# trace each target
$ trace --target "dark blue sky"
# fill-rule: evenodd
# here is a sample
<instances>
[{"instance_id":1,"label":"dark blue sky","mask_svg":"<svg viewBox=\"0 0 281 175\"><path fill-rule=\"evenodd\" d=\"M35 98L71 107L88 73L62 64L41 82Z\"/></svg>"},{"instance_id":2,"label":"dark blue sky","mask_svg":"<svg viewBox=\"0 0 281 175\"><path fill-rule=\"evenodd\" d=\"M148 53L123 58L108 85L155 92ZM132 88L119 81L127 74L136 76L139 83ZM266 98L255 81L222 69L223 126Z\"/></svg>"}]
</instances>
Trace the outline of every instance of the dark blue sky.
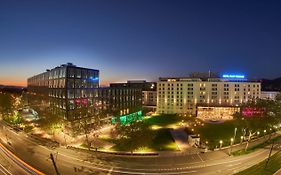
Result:
<instances>
[{"instance_id":1,"label":"dark blue sky","mask_svg":"<svg viewBox=\"0 0 281 175\"><path fill-rule=\"evenodd\" d=\"M206 71L211 70L221 72L243 72L249 77L258 78L262 77L271 78L281 76L281 2L268 0L260 1L255 0L251 1L226 0L218 1L183 0L179 1L175 0L166 1L162 0L88 0L64 1L38 0L30 1L0 0L0 83L13 84L25 84L26 78L33 75L66 62L72 62L77 65L101 70L101 77L104 82L124 81L128 79L139 79L156 80L160 76L183 76L193 71Z\"/></svg>"}]
</instances>

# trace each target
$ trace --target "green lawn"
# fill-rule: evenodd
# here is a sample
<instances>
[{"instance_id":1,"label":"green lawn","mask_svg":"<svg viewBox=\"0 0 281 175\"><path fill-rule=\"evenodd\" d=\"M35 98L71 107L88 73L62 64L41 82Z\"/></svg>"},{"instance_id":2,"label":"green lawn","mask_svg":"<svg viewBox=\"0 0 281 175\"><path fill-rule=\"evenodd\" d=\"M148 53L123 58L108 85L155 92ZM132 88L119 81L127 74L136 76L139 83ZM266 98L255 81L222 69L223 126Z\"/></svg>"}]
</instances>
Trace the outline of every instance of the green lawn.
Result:
<instances>
[{"instance_id":1,"label":"green lawn","mask_svg":"<svg viewBox=\"0 0 281 175\"><path fill-rule=\"evenodd\" d=\"M170 132L169 125L179 124L182 120L184 118L176 115L157 115L153 116L149 116L145 117L144 118L143 122L147 125L151 127L147 132L152 135L154 136L151 140L141 144L138 150L140 151L144 150L153 151L174 151L178 150L177 146L172 137ZM112 147L112 150L119 151L130 151L129 147L130 142L135 141L126 139L120 140L113 138L100 138L110 142L111 142L115 144L116 145ZM160 127L156 129L151 126L158 126ZM132 138L138 140L143 138L138 137L136 138Z\"/></svg>"},{"instance_id":2,"label":"green lawn","mask_svg":"<svg viewBox=\"0 0 281 175\"><path fill-rule=\"evenodd\" d=\"M230 139L234 137L234 133L235 127L237 127L237 131L235 139L235 142L238 143L240 142L240 138L242 134L242 130L238 125L238 123L234 120L230 121L226 121L223 123L204 123L204 126L200 126L193 127L194 129L194 133L199 134L200 134L201 141L205 143L207 140L208 142L209 148L215 148L216 146L219 147L220 146L219 141L222 140L223 140L223 146L230 145Z\"/></svg>"},{"instance_id":3,"label":"green lawn","mask_svg":"<svg viewBox=\"0 0 281 175\"><path fill-rule=\"evenodd\" d=\"M170 133L169 129L163 128L164 129L154 130L149 130L150 134L155 136L153 139L146 143L144 143L139 147L142 148L146 148L146 150L153 151L173 151L177 150L177 146L174 141ZM116 144L116 145L112 147L112 150L119 151L130 151L129 148L129 143L133 140L122 139L124 140L110 139L106 139L106 140ZM132 138L135 139L143 139L138 137L139 138ZM142 149L139 150L142 151Z\"/></svg>"},{"instance_id":4,"label":"green lawn","mask_svg":"<svg viewBox=\"0 0 281 175\"><path fill-rule=\"evenodd\" d=\"M173 151L177 150L177 146L172 137L169 130L164 128L165 129L161 129L154 131L155 133L155 138L154 138L149 146L152 149L158 151Z\"/></svg>"},{"instance_id":5,"label":"green lawn","mask_svg":"<svg viewBox=\"0 0 281 175\"><path fill-rule=\"evenodd\" d=\"M243 154L248 154L255 151L255 150L266 147L268 145L272 144L272 142L276 142L276 141L281 139L281 136L278 136L274 138L259 144L255 145L251 147L249 147L245 152L245 149L240 150L233 152L232 151L232 155L236 156L245 155Z\"/></svg>"},{"instance_id":6,"label":"green lawn","mask_svg":"<svg viewBox=\"0 0 281 175\"><path fill-rule=\"evenodd\" d=\"M274 174L277 170L281 168L281 153L279 150L279 152L273 155L270 159L266 167L265 169L265 167L267 159L258 164L251 167L243 171L236 174L237 175L270 175Z\"/></svg>"},{"instance_id":7,"label":"green lawn","mask_svg":"<svg viewBox=\"0 0 281 175\"><path fill-rule=\"evenodd\" d=\"M183 118L177 115L173 115L173 114L170 115L164 114L160 115L158 115L152 116L144 117L144 123L145 121L148 125L153 126L151 125L156 125L164 127L172 124L176 124L182 121Z\"/></svg>"}]
</instances>

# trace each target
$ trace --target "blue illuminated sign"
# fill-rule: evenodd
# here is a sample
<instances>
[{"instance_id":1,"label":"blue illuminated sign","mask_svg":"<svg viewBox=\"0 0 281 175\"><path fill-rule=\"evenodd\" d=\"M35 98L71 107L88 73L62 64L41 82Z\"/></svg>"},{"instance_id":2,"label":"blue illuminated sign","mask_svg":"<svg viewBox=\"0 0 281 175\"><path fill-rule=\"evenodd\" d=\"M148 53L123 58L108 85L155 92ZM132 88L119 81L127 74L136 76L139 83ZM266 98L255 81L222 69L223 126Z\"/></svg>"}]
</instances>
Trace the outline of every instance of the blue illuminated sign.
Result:
<instances>
[{"instance_id":1,"label":"blue illuminated sign","mask_svg":"<svg viewBox=\"0 0 281 175\"><path fill-rule=\"evenodd\" d=\"M100 79L97 77L91 77L89 78L93 81L98 81Z\"/></svg>"},{"instance_id":2,"label":"blue illuminated sign","mask_svg":"<svg viewBox=\"0 0 281 175\"><path fill-rule=\"evenodd\" d=\"M223 77L224 78L238 79L243 79L246 77L243 75L229 74L224 74Z\"/></svg>"}]
</instances>

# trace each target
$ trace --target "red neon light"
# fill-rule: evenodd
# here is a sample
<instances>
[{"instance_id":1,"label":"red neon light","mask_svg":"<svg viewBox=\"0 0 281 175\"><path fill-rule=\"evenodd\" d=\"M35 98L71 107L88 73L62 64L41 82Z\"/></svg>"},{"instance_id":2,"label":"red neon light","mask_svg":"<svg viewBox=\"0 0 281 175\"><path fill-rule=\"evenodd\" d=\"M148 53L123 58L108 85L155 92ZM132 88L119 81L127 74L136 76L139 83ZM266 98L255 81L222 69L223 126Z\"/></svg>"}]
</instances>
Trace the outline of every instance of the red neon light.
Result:
<instances>
[{"instance_id":1,"label":"red neon light","mask_svg":"<svg viewBox=\"0 0 281 175\"><path fill-rule=\"evenodd\" d=\"M246 107L242 109L242 115L246 117L259 116L263 115L265 112L266 111L265 108L250 107Z\"/></svg>"}]
</instances>

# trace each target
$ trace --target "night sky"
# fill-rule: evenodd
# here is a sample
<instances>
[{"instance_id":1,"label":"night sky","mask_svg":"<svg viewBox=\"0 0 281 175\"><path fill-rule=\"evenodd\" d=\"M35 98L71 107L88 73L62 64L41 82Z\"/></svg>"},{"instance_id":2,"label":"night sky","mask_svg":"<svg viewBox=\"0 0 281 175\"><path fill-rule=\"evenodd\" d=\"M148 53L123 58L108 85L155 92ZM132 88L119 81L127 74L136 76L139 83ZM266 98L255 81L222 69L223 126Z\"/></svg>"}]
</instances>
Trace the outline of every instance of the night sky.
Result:
<instances>
[{"instance_id":1,"label":"night sky","mask_svg":"<svg viewBox=\"0 0 281 175\"><path fill-rule=\"evenodd\" d=\"M212 70L217 72L240 73L245 73L247 77L256 78L275 78L281 76L281 1L269 1L224 0L220 1L210 0L203 1L197 0L166 1L162 0L86 0L66 1L36 0L32 1L24 0L0 0L0 84L26 85L26 78L67 62L72 62L78 66L99 69L103 83L125 81L129 79L138 79L157 80L159 76L184 76L194 71L205 71Z\"/></svg>"}]
</instances>

